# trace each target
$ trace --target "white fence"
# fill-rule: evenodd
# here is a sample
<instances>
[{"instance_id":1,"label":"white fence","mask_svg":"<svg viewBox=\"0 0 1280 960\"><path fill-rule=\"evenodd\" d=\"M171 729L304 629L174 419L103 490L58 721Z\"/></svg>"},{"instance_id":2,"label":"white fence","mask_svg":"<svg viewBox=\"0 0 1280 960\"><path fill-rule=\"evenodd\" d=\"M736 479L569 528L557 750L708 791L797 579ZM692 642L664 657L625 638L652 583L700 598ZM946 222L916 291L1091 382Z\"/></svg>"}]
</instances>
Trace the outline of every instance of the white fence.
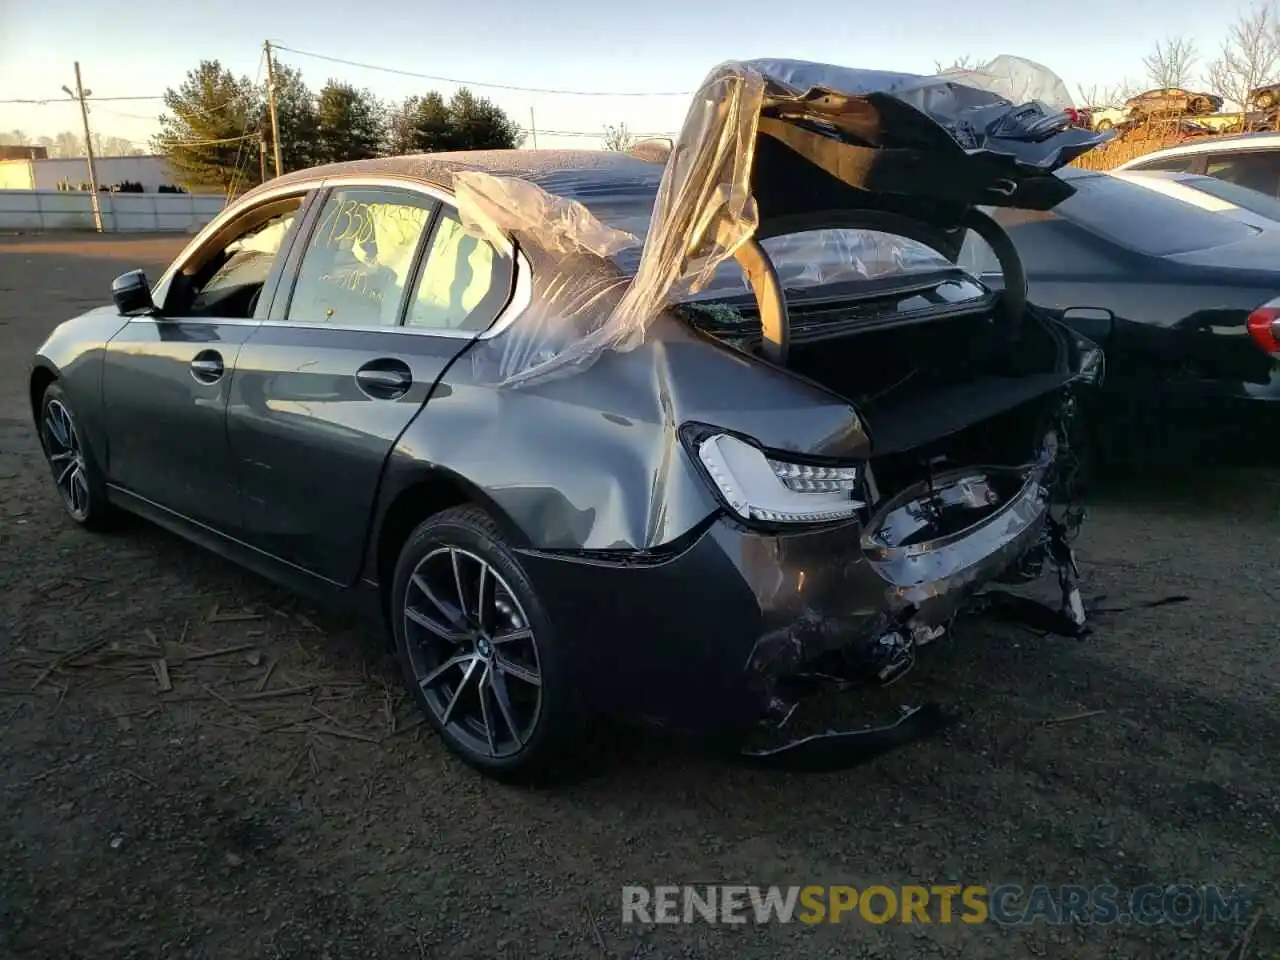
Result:
<instances>
[{"instance_id":1,"label":"white fence","mask_svg":"<svg viewBox=\"0 0 1280 960\"><path fill-rule=\"evenodd\" d=\"M216 195L124 193L99 192L104 232L191 232L209 222L225 205L224 197ZM0 230L94 230L91 194L87 192L47 190L0 190Z\"/></svg>"}]
</instances>

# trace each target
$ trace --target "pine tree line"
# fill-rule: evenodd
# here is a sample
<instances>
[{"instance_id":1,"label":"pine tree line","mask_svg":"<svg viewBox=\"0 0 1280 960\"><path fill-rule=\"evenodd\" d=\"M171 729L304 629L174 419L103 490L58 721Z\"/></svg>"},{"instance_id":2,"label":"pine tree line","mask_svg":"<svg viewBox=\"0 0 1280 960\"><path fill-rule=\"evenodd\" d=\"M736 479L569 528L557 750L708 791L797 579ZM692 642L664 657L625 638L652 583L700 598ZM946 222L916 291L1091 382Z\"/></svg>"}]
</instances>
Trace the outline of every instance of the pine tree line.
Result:
<instances>
[{"instance_id":1,"label":"pine tree line","mask_svg":"<svg viewBox=\"0 0 1280 960\"><path fill-rule=\"evenodd\" d=\"M447 100L435 90L394 104L386 104L369 91L331 78L316 94L307 87L298 70L278 63L275 67L277 116L282 160L285 171L326 163L408 153L517 147L525 133L494 103L462 87ZM180 182L192 187L243 188L259 181L258 136L267 142L269 175L272 171L270 127L265 86L235 75L215 59L192 69L179 87L165 91L166 113L160 117L161 132L153 141L153 148L167 158Z\"/></svg>"}]
</instances>

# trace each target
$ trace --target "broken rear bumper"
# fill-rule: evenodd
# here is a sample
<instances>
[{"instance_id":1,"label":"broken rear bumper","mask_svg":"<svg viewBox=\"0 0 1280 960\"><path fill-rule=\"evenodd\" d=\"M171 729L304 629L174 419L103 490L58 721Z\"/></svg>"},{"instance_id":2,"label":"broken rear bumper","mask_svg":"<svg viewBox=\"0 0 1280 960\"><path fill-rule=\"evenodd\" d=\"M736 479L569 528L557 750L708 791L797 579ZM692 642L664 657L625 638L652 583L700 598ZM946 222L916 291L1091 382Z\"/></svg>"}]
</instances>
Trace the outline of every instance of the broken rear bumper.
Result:
<instances>
[{"instance_id":1,"label":"broken rear bumper","mask_svg":"<svg viewBox=\"0 0 1280 960\"><path fill-rule=\"evenodd\" d=\"M1046 478L1053 457L1050 450L1041 461L990 484L1007 492L995 508L972 499L981 492L974 469L935 477L935 491L957 483L950 533L921 542L911 514L920 510L920 491L913 489L891 498L865 526L857 522L787 535L755 532L719 516L676 553L620 558L525 551L522 559L562 642L569 648L574 681L593 707L605 714L699 737L740 737L756 729L762 719L785 710L792 684L816 673L838 672L842 679L880 681L914 655L916 643L956 613L973 591L1044 547L1049 494ZM964 523L965 496L978 520Z\"/></svg>"}]
</instances>

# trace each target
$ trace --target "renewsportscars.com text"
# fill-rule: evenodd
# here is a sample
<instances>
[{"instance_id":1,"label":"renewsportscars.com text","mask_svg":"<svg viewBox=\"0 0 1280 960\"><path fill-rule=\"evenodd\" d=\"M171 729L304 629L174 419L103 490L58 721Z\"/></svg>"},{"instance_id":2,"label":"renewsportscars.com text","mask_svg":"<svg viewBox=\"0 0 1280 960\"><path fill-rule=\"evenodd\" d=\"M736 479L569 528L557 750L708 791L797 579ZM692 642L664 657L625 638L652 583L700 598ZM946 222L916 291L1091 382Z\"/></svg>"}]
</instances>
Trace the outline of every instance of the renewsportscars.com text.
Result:
<instances>
[{"instance_id":1,"label":"renewsportscars.com text","mask_svg":"<svg viewBox=\"0 0 1280 960\"><path fill-rule=\"evenodd\" d=\"M1245 888L1150 884L1125 891L1113 886L934 885L870 886L859 888L845 885L767 886L722 885L629 886L622 889L622 919L624 923L660 924L701 923L823 923L864 922L874 924L995 924L1011 926L1042 922L1051 925L1174 924L1237 922L1249 914L1251 899Z\"/></svg>"}]
</instances>

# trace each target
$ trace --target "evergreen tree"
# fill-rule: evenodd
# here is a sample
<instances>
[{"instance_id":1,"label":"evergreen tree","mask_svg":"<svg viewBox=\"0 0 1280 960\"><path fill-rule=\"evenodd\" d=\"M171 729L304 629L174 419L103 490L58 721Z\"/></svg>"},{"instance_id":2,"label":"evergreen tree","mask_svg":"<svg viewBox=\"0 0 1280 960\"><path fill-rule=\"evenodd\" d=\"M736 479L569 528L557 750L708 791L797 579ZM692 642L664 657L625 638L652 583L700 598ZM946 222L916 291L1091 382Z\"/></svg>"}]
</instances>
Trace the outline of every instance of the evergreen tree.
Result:
<instances>
[{"instance_id":1,"label":"evergreen tree","mask_svg":"<svg viewBox=\"0 0 1280 960\"><path fill-rule=\"evenodd\" d=\"M160 117L161 132L153 141L156 151L165 156L183 185L228 188L234 183L246 183L246 170L251 183L257 180L257 163L245 159L252 144L241 137L258 133L261 120L261 97L247 77L237 78L217 60L206 60L190 71L178 90L168 89L163 97L168 111Z\"/></svg>"},{"instance_id":2,"label":"evergreen tree","mask_svg":"<svg viewBox=\"0 0 1280 960\"><path fill-rule=\"evenodd\" d=\"M317 131L315 140L316 162L336 162L377 157L384 141L385 107L368 91L331 79L321 90L317 101L316 114Z\"/></svg>"}]
</instances>

